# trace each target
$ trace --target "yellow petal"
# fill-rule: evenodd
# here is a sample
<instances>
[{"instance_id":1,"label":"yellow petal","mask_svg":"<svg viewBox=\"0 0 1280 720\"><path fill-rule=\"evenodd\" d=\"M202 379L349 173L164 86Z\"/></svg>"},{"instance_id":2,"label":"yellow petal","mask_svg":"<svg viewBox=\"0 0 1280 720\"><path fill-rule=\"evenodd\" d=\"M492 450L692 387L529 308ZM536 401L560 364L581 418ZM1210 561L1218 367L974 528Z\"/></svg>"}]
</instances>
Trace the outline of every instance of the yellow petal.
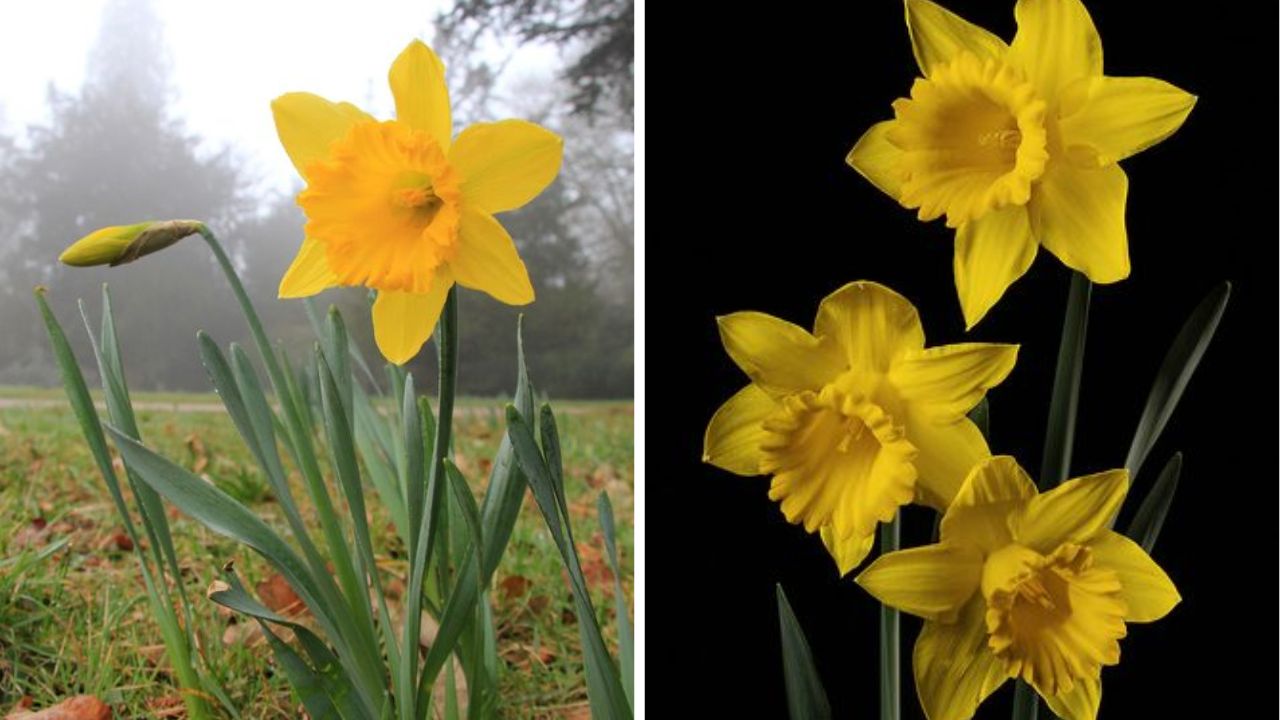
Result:
<instances>
[{"instance_id":1,"label":"yellow petal","mask_svg":"<svg viewBox=\"0 0 1280 720\"><path fill-rule=\"evenodd\" d=\"M846 162L879 189L895 199L899 198L902 182L902 170L899 164L903 152L888 140L888 134L895 123L894 119L878 123L867 130L857 142L846 158Z\"/></svg>"},{"instance_id":2,"label":"yellow petal","mask_svg":"<svg viewBox=\"0 0 1280 720\"><path fill-rule=\"evenodd\" d=\"M987 390L1003 381L1015 366L1019 345L983 343L962 343L908 351L893 361L888 378L903 400L910 404L912 412L938 423L948 423L958 421L981 400Z\"/></svg>"},{"instance_id":3,"label":"yellow petal","mask_svg":"<svg viewBox=\"0 0 1280 720\"><path fill-rule=\"evenodd\" d=\"M856 281L848 284L824 298L819 307L815 324L815 334L820 338L829 338L836 343L850 367L868 371L887 372L893 359L908 351L924 348L924 333L916 310L912 304L896 292L880 284L867 281Z\"/></svg>"},{"instance_id":4,"label":"yellow petal","mask_svg":"<svg viewBox=\"0 0 1280 720\"><path fill-rule=\"evenodd\" d=\"M1061 119L1059 126L1064 145L1073 156L1078 156L1077 146L1085 146L1099 166L1117 162L1160 142L1176 131L1183 124L1196 102L1196 97L1162 80L1142 77L1095 77L1079 81L1080 87L1071 86L1070 93L1082 93L1084 98L1078 110Z\"/></svg>"},{"instance_id":5,"label":"yellow petal","mask_svg":"<svg viewBox=\"0 0 1280 720\"><path fill-rule=\"evenodd\" d=\"M940 537L944 542L972 545L987 554L1006 546L1011 542L1007 519L1014 510L1023 505L1037 494L1034 484L1014 458L1007 456L995 456L978 462L972 469L955 497L947 508L940 527Z\"/></svg>"},{"instance_id":6,"label":"yellow petal","mask_svg":"<svg viewBox=\"0 0 1280 720\"><path fill-rule=\"evenodd\" d=\"M1017 31L1008 56L1009 61L1022 69L1044 99L1052 106L1064 86L1080 78L1102 75L1102 45L1094 24L1081 0L1018 0L1015 9Z\"/></svg>"},{"instance_id":7,"label":"yellow petal","mask_svg":"<svg viewBox=\"0 0 1280 720\"><path fill-rule=\"evenodd\" d=\"M884 604L927 619L954 619L960 608L978 588L982 570L982 556L976 549L945 544L932 544L884 554L879 557L856 578L856 582Z\"/></svg>"},{"instance_id":8,"label":"yellow petal","mask_svg":"<svg viewBox=\"0 0 1280 720\"><path fill-rule=\"evenodd\" d=\"M798 326L766 314L757 312L738 312L717 318L721 340L728 354L753 382L772 395L777 396L801 390L819 390L843 369L841 359L833 342L817 338Z\"/></svg>"},{"instance_id":9,"label":"yellow petal","mask_svg":"<svg viewBox=\"0 0 1280 720\"><path fill-rule=\"evenodd\" d=\"M1001 59L1009 49L1006 43L985 29L973 24L929 0L905 0L906 20L916 60L923 74L928 77L933 67L939 62L948 62L959 53L968 51L981 59Z\"/></svg>"},{"instance_id":10,"label":"yellow petal","mask_svg":"<svg viewBox=\"0 0 1280 720\"><path fill-rule=\"evenodd\" d=\"M1009 677L1003 665L987 647L987 633L984 621L985 603L980 593L975 593L963 607L955 622L926 621L916 643L913 654L913 666L918 697L929 720L967 720L973 716L979 704Z\"/></svg>"},{"instance_id":11,"label":"yellow petal","mask_svg":"<svg viewBox=\"0 0 1280 720\"><path fill-rule=\"evenodd\" d=\"M1122 468L1068 480L1052 490L1038 495L1030 500L1023 511L1014 515L1010 526L1014 537L1019 543L1044 554L1052 552L1063 542L1084 544L1109 527L1125 496L1128 486L1128 472Z\"/></svg>"},{"instance_id":12,"label":"yellow petal","mask_svg":"<svg viewBox=\"0 0 1280 720\"><path fill-rule=\"evenodd\" d=\"M925 419L911 417L908 422L907 431L908 438L919 450L913 461L919 474L916 486L920 501L940 511L945 510L961 487L972 468L991 455L986 442L975 424L966 418L952 423L938 423Z\"/></svg>"},{"instance_id":13,"label":"yellow petal","mask_svg":"<svg viewBox=\"0 0 1280 720\"><path fill-rule=\"evenodd\" d=\"M1066 162L1051 162L1029 206L1033 230L1043 245L1066 265L1083 273L1094 283L1111 283L1127 278L1130 270L1124 214L1128 185L1127 176L1117 164L1094 169L1086 169L1075 167Z\"/></svg>"},{"instance_id":14,"label":"yellow petal","mask_svg":"<svg viewBox=\"0 0 1280 720\"><path fill-rule=\"evenodd\" d=\"M490 213L502 212L519 208L534 198L555 179L561 164L563 145L561 137L535 124L520 120L506 120L498 122L473 124L462 131L449 154L449 161L462 178L462 192L467 203Z\"/></svg>"},{"instance_id":15,"label":"yellow petal","mask_svg":"<svg viewBox=\"0 0 1280 720\"><path fill-rule=\"evenodd\" d=\"M284 275L279 286L278 295L280 299L306 297L314 295L338 284L338 278L328 265L324 243L313 238L306 237L297 255Z\"/></svg>"},{"instance_id":16,"label":"yellow petal","mask_svg":"<svg viewBox=\"0 0 1280 720\"><path fill-rule=\"evenodd\" d=\"M372 309L372 316L375 338L378 348L387 360L398 365L403 365L413 358L432 333L453 282L446 275L438 274L434 286L428 293L419 294L396 291L380 291Z\"/></svg>"},{"instance_id":17,"label":"yellow petal","mask_svg":"<svg viewBox=\"0 0 1280 720\"><path fill-rule=\"evenodd\" d=\"M305 168L314 161L327 158L332 142L344 136L351 126L360 121L373 121L371 117L350 103L335 103L313 94L298 92L283 95L275 99L271 106L279 138L296 169L305 178Z\"/></svg>"},{"instance_id":18,"label":"yellow petal","mask_svg":"<svg viewBox=\"0 0 1280 720\"><path fill-rule=\"evenodd\" d=\"M1056 716L1065 720L1095 720L1100 702L1101 692L1100 679L1085 677L1076 679L1071 691L1054 696L1044 696L1046 703Z\"/></svg>"},{"instance_id":19,"label":"yellow petal","mask_svg":"<svg viewBox=\"0 0 1280 720\"><path fill-rule=\"evenodd\" d=\"M1090 545L1097 567L1116 572L1122 585L1122 596L1129 608L1124 619L1130 622L1151 622L1164 616L1182 599L1169 577L1142 548L1131 540L1115 532L1107 530L1098 535Z\"/></svg>"},{"instance_id":20,"label":"yellow petal","mask_svg":"<svg viewBox=\"0 0 1280 720\"><path fill-rule=\"evenodd\" d=\"M760 443L766 436L760 424L777 410L777 402L761 389L753 384L747 386L729 399L714 414L706 430L704 441L703 461L737 474L750 476L762 474L759 467L761 454Z\"/></svg>"},{"instance_id":21,"label":"yellow petal","mask_svg":"<svg viewBox=\"0 0 1280 720\"><path fill-rule=\"evenodd\" d=\"M419 40L413 40L394 61L389 72L389 82L396 106L396 118L416 129L428 132L444 152L448 152L452 135L451 110L443 63L431 49Z\"/></svg>"},{"instance_id":22,"label":"yellow petal","mask_svg":"<svg viewBox=\"0 0 1280 720\"><path fill-rule=\"evenodd\" d=\"M525 266L519 255L511 238L499 222L487 213L468 207L463 209L459 228L458 249L456 255L448 264L457 282L466 287L483 291L498 300L511 305L523 305L534 301L534 292Z\"/></svg>"},{"instance_id":23,"label":"yellow petal","mask_svg":"<svg viewBox=\"0 0 1280 720\"><path fill-rule=\"evenodd\" d=\"M875 533L865 535L851 534L843 539L839 538L831 524L825 524L820 529L821 538L828 551L836 562L840 576L846 575L858 566L870 552L874 543Z\"/></svg>"},{"instance_id":24,"label":"yellow petal","mask_svg":"<svg viewBox=\"0 0 1280 720\"><path fill-rule=\"evenodd\" d=\"M966 322L966 329L972 329L999 300L1010 285L1024 274L1031 265L1036 255L1038 244L1032 234L1027 207L1014 205L992 212L961 226L957 232L953 265L957 291Z\"/></svg>"}]
</instances>

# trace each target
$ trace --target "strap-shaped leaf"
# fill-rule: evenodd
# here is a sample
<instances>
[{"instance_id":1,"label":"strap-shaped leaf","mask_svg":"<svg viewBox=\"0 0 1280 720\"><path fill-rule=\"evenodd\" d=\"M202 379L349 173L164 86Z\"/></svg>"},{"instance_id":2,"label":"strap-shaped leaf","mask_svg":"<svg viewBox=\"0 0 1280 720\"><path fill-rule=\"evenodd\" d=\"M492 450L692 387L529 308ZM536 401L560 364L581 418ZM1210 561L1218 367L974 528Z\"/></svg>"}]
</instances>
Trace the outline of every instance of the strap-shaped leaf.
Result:
<instances>
[{"instance_id":1,"label":"strap-shaped leaf","mask_svg":"<svg viewBox=\"0 0 1280 720\"><path fill-rule=\"evenodd\" d=\"M1171 457L1146 495L1125 534L1143 547L1149 554L1153 550L1177 489L1182 467L1182 453L1178 452Z\"/></svg>"},{"instance_id":2,"label":"strap-shaped leaf","mask_svg":"<svg viewBox=\"0 0 1280 720\"><path fill-rule=\"evenodd\" d=\"M789 715L792 720L829 720L831 716L830 706L806 637L793 611L783 588L780 583L776 587L781 639L784 678L787 694Z\"/></svg>"},{"instance_id":3,"label":"strap-shaped leaf","mask_svg":"<svg viewBox=\"0 0 1280 720\"><path fill-rule=\"evenodd\" d=\"M1224 281L1213 289L1198 305L1189 316L1168 351L1157 373L1135 432L1125 464L1131 477L1136 477L1143 463L1164 428L1212 339L1230 296L1231 284Z\"/></svg>"},{"instance_id":4,"label":"strap-shaped leaf","mask_svg":"<svg viewBox=\"0 0 1280 720\"><path fill-rule=\"evenodd\" d=\"M588 694L593 716L599 718L630 718L632 713L616 667L605 645L576 550L569 538L566 528L567 518L561 515L552 473L535 441L532 429L514 406L507 404L506 409L509 436L517 459L528 480L538 506L562 555L562 559L569 573L577 611L586 667Z\"/></svg>"},{"instance_id":5,"label":"strap-shaped leaf","mask_svg":"<svg viewBox=\"0 0 1280 720\"><path fill-rule=\"evenodd\" d=\"M615 612L618 626L621 672L625 692L634 711L634 646L632 629L628 605L622 583L622 573L617 546L613 510L607 493L601 492L598 498L597 506L607 551L608 560L614 576Z\"/></svg>"}]
</instances>

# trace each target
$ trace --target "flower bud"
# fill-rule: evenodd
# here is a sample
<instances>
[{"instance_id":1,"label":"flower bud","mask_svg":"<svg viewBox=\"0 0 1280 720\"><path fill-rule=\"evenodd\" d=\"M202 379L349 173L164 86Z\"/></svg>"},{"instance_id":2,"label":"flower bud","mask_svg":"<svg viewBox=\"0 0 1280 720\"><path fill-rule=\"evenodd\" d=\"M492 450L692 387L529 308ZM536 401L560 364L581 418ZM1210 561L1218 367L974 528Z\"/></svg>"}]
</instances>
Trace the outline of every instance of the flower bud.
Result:
<instances>
[{"instance_id":1,"label":"flower bud","mask_svg":"<svg viewBox=\"0 0 1280 720\"><path fill-rule=\"evenodd\" d=\"M102 265L116 266L133 261L145 255L159 251L190 235L197 233L203 226L202 222L190 220L169 220L165 221L150 221L131 225L106 227L95 231L78 240L64 251L58 259L63 263L71 266L84 267Z\"/></svg>"}]
</instances>

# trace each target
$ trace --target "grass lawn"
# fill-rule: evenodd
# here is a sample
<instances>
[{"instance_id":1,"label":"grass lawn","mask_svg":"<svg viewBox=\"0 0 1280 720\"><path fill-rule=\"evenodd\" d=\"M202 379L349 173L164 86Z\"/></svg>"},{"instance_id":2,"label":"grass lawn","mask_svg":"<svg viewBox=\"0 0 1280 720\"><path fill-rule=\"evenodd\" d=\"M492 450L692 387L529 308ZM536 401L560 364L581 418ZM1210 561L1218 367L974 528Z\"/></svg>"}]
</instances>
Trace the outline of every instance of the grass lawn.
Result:
<instances>
[{"instance_id":1,"label":"grass lawn","mask_svg":"<svg viewBox=\"0 0 1280 720\"><path fill-rule=\"evenodd\" d=\"M167 666L159 631L150 616L135 555L120 547L128 542L70 409L58 406L25 406L19 401L59 399L62 391L0 387L0 399L11 398L17 404L0 405L0 715L28 695L37 709L79 693L94 694L111 704L119 717L183 717L181 702ZM573 603L555 547L531 498L527 499L493 584L492 598L501 664L502 715L515 718L587 717L585 682ZM616 512L625 586L630 593L632 570L633 417L630 403L558 403L557 409L566 473L566 495L584 566L611 650L617 651L610 575L596 514L597 495L607 491ZM186 584L195 605L197 631L206 654L244 718L296 718L300 714L264 643L203 596L222 564L233 559L246 584L266 581L270 569L254 553L173 512L173 533ZM218 403L214 394L134 394L143 441L239 499L288 534L266 482L227 417L222 412L179 412L161 405ZM462 403L455 422L457 462L479 497L503 431L499 402L477 399ZM388 579L403 578L406 568L388 521L371 489L379 564Z\"/></svg>"}]
</instances>

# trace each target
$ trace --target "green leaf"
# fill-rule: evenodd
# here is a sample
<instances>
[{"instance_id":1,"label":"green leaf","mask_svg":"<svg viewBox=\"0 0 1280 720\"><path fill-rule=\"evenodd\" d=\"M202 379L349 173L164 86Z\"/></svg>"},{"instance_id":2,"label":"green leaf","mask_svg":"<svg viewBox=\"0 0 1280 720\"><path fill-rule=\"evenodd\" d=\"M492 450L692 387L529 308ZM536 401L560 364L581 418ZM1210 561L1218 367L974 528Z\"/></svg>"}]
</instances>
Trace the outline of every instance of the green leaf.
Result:
<instances>
[{"instance_id":1,"label":"green leaf","mask_svg":"<svg viewBox=\"0 0 1280 720\"><path fill-rule=\"evenodd\" d=\"M285 579L315 616L324 632L339 648L343 663L354 676L363 671L354 655L344 647L349 639L342 634L341 608L330 608L320 601L320 593L303 562L283 540L253 513L222 491L133 440L115 428L106 426L126 463L134 467L139 477L181 510L217 533L247 545L265 558ZM374 706L373 695L362 692L362 698L370 708Z\"/></svg>"},{"instance_id":2,"label":"green leaf","mask_svg":"<svg viewBox=\"0 0 1280 720\"><path fill-rule=\"evenodd\" d=\"M1043 458L1038 483L1042 490L1051 489L1067 479L1070 467L1088 321L1089 305L1092 285L1086 276L1073 271L1058 354L1048 418Z\"/></svg>"},{"instance_id":3,"label":"green leaf","mask_svg":"<svg viewBox=\"0 0 1280 720\"><path fill-rule=\"evenodd\" d=\"M278 661L284 668L291 685L312 717L339 717L349 720L371 717L365 708L360 705L353 680L344 673L338 659L326 645L305 626L294 622L265 607L247 593L232 566L229 562L224 568L225 586L212 585L208 594L210 600L229 609L249 616L257 620L268 640ZM315 666L314 670L290 647L273 634L266 622L273 623L291 629Z\"/></svg>"},{"instance_id":4,"label":"green leaf","mask_svg":"<svg viewBox=\"0 0 1280 720\"><path fill-rule=\"evenodd\" d=\"M1224 281L1213 289L1190 314L1168 351L1156 376L1135 432L1125 464L1132 478L1136 477L1147 456L1164 428L1212 339L1230 296L1231 284Z\"/></svg>"},{"instance_id":5,"label":"green leaf","mask_svg":"<svg viewBox=\"0 0 1280 720\"><path fill-rule=\"evenodd\" d=\"M776 588L781 640L784 677L787 694L789 715L792 720L830 720L831 709L806 637L792 609L781 584L777 584Z\"/></svg>"},{"instance_id":6,"label":"green leaf","mask_svg":"<svg viewBox=\"0 0 1280 720\"><path fill-rule=\"evenodd\" d=\"M1153 549L1176 492L1182 467L1182 453L1178 452L1171 457L1146 495L1125 533L1129 537L1141 545L1146 552L1150 553Z\"/></svg>"},{"instance_id":7,"label":"green leaf","mask_svg":"<svg viewBox=\"0 0 1280 720\"><path fill-rule=\"evenodd\" d=\"M566 527L567 519L561 515L554 485L555 481L535 440L532 429L514 406L509 404L506 408L508 431L517 460L528 481L538 506L561 552L563 561L569 572L578 618L586 667L588 694L593 716L597 718L630 718L632 713L616 667L605 646L596 615L575 548L569 539Z\"/></svg>"},{"instance_id":8,"label":"green leaf","mask_svg":"<svg viewBox=\"0 0 1280 720\"><path fill-rule=\"evenodd\" d=\"M618 626L621 671L624 689L634 711L634 643L628 605L621 581L622 572L615 538L616 534L612 507L607 492L601 492L598 498L597 506L606 546L609 563L614 576L615 610Z\"/></svg>"}]
</instances>

